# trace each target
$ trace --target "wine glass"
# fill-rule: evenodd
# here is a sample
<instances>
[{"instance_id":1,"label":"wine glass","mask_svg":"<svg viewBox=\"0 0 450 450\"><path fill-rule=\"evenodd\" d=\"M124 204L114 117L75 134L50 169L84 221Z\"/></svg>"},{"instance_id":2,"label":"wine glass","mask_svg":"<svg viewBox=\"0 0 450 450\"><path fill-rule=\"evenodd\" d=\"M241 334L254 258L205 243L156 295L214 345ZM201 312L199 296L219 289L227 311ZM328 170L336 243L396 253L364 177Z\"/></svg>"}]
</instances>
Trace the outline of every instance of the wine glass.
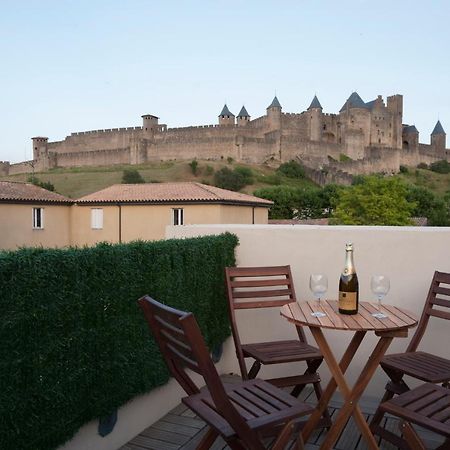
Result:
<instances>
[{"instance_id":1,"label":"wine glass","mask_svg":"<svg viewBox=\"0 0 450 450\"><path fill-rule=\"evenodd\" d=\"M319 307L321 298L326 292L328 288L328 280L326 275L321 273L311 274L310 279L309 285L312 292L319 302ZM312 316L317 317L323 317L327 315L322 312L316 311L311 313Z\"/></svg>"},{"instance_id":2,"label":"wine glass","mask_svg":"<svg viewBox=\"0 0 450 450\"><path fill-rule=\"evenodd\" d=\"M381 303L382 299L386 296L389 291L390 287L390 281L388 276L382 275L372 275L371 280L371 289L374 294L378 300L378 312L372 314L372 316L380 319L383 318L387 318L387 316L381 312Z\"/></svg>"}]
</instances>

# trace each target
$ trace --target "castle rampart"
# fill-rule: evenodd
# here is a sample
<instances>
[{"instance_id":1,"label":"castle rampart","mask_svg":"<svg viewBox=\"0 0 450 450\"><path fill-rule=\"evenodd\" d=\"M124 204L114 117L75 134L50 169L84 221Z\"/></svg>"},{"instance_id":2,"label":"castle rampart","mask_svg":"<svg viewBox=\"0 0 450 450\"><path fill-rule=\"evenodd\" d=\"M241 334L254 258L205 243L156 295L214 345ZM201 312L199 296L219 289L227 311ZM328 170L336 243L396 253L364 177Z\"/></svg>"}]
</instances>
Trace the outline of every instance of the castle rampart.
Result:
<instances>
[{"instance_id":1,"label":"castle rampart","mask_svg":"<svg viewBox=\"0 0 450 450\"><path fill-rule=\"evenodd\" d=\"M284 112L276 96L264 115L252 120L244 107L236 118L225 105L216 124L169 128L164 124L159 124L159 118L149 114L142 115L143 125L138 126L74 132L61 141L48 142L46 137L33 137L33 161L15 164L0 161L0 174L7 174L45 170L55 167L66 167L92 165L135 164L161 160L190 160L195 159L218 160L230 157L238 161L257 164L271 163L276 164L293 159L299 160L322 178L327 169L339 179L346 179L343 173L397 172L401 164L414 166L422 162L428 163L449 157L450 150L445 148L445 133L439 121L433 131L431 145L419 143L419 134L415 127L402 124L403 100L401 95L388 96L386 106L381 95L366 104L355 91L347 100L339 113L324 113L316 96L307 111L297 112ZM340 163L341 155L346 155L351 161Z\"/></svg>"}]
</instances>

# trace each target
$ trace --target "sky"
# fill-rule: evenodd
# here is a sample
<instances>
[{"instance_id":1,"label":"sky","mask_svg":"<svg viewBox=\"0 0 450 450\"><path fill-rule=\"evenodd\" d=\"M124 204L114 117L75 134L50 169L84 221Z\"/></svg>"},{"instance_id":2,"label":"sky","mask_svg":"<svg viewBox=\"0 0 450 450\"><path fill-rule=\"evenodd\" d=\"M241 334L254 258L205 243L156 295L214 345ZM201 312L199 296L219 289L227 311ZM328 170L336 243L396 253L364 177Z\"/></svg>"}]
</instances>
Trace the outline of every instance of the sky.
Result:
<instances>
[{"instance_id":1,"label":"sky","mask_svg":"<svg viewBox=\"0 0 450 450\"><path fill-rule=\"evenodd\" d=\"M31 136L46 136L52 141L62 140L72 132L142 125L141 114L154 114L169 127L214 124L225 102L235 115L244 104L252 118L261 117L276 94L285 112L302 112L308 107L314 95L318 96L325 113L337 113L352 92L357 91L364 101L396 94L404 95L404 123L415 124L420 133L420 142L429 143L430 134L439 118L446 132L450 134L450 4L447 0L333 1L321 0L235 1L67 0L0 0L0 79L2 106L0 114L0 161L17 162L32 159Z\"/></svg>"}]
</instances>

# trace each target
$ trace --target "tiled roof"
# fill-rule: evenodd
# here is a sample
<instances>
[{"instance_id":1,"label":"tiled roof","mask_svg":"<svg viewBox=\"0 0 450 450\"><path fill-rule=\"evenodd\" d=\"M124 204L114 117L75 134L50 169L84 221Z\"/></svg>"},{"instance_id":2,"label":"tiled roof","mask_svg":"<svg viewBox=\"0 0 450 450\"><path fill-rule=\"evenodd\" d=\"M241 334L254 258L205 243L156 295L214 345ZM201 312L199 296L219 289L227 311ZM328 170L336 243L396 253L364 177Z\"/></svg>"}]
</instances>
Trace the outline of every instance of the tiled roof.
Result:
<instances>
[{"instance_id":1,"label":"tiled roof","mask_svg":"<svg viewBox=\"0 0 450 450\"><path fill-rule=\"evenodd\" d=\"M246 106L242 106L242 107L238 115L238 117L250 117L245 107Z\"/></svg>"},{"instance_id":2,"label":"tiled roof","mask_svg":"<svg viewBox=\"0 0 450 450\"><path fill-rule=\"evenodd\" d=\"M363 100L362 99L357 92L353 92L342 107L339 112L343 112L343 111L348 108L357 108L366 109L367 107Z\"/></svg>"},{"instance_id":3,"label":"tiled roof","mask_svg":"<svg viewBox=\"0 0 450 450\"><path fill-rule=\"evenodd\" d=\"M270 104L268 108L280 108L280 109L282 108L280 103L276 96L275 96L271 104Z\"/></svg>"},{"instance_id":4,"label":"tiled roof","mask_svg":"<svg viewBox=\"0 0 450 450\"><path fill-rule=\"evenodd\" d=\"M418 131L415 125L403 125L403 133L418 133Z\"/></svg>"},{"instance_id":5,"label":"tiled roof","mask_svg":"<svg viewBox=\"0 0 450 450\"><path fill-rule=\"evenodd\" d=\"M85 196L77 200L78 204L89 203L172 203L177 202L212 203L218 203L249 204L270 207L274 202L253 196L223 189L216 187L193 182L180 182L178 183L157 183L135 184L117 184Z\"/></svg>"},{"instance_id":6,"label":"tiled roof","mask_svg":"<svg viewBox=\"0 0 450 450\"><path fill-rule=\"evenodd\" d=\"M233 116L234 118L234 114L230 112L226 104L225 104L220 114L220 116Z\"/></svg>"},{"instance_id":7,"label":"tiled roof","mask_svg":"<svg viewBox=\"0 0 450 450\"><path fill-rule=\"evenodd\" d=\"M72 203L74 201L57 193L53 192L47 190L29 183L8 181L0 181L0 202L24 202L57 203Z\"/></svg>"},{"instance_id":8,"label":"tiled roof","mask_svg":"<svg viewBox=\"0 0 450 450\"><path fill-rule=\"evenodd\" d=\"M313 109L317 109L315 108L322 109L322 107L316 95L315 95L308 109L308 110Z\"/></svg>"},{"instance_id":9,"label":"tiled roof","mask_svg":"<svg viewBox=\"0 0 450 450\"><path fill-rule=\"evenodd\" d=\"M431 134L432 135L446 134L439 120L438 120Z\"/></svg>"}]
</instances>

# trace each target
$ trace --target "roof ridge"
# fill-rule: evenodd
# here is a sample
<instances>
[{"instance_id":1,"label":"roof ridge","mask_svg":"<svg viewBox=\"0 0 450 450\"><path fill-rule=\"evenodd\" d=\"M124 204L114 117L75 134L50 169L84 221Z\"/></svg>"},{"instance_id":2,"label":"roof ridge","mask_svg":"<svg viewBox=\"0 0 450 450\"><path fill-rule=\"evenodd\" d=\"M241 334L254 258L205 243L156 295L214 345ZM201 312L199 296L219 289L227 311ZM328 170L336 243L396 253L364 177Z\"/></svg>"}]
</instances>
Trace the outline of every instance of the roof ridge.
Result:
<instances>
[{"instance_id":1,"label":"roof ridge","mask_svg":"<svg viewBox=\"0 0 450 450\"><path fill-rule=\"evenodd\" d=\"M198 182L194 182L192 183L196 185L205 191L215 196L215 197L220 199L220 196L215 192L207 188L210 186ZM216 187L215 187L217 189L221 189Z\"/></svg>"}]
</instances>

